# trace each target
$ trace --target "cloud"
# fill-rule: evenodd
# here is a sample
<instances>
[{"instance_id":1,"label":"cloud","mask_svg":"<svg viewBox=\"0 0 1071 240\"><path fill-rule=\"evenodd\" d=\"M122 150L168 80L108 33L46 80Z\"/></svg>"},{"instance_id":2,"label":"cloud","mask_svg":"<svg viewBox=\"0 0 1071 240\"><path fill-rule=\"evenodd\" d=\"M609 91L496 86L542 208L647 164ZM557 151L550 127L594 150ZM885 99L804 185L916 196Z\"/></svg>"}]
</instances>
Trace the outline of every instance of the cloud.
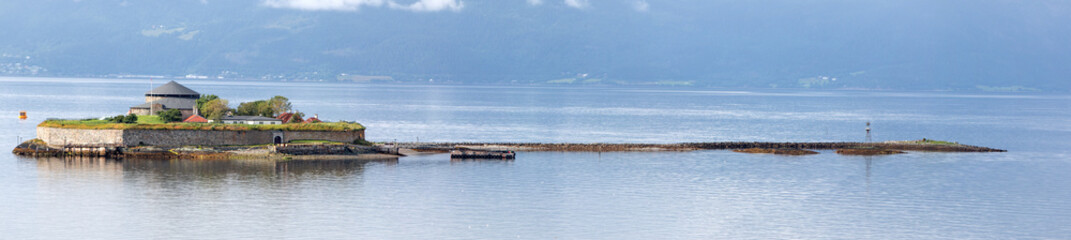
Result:
<instances>
[{"instance_id":1,"label":"cloud","mask_svg":"<svg viewBox=\"0 0 1071 240\"><path fill-rule=\"evenodd\" d=\"M464 3L460 0L419 0L410 4L401 4L391 0L264 0L263 4L269 7L276 8L285 8L312 11L355 11L359 10L363 7L378 7L387 6L392 9L406 10L417 12L433 12L446 10L455 11L459 11L464 7Z\"/></svg>"},{"instance_id":2,"label":"cloud","mask_svg":"<svg viewBox=\"0 0 1071 240\"><path fill-rule=\"evenodd\" d=\"M589 5L588 0L564 0L564 2L567 6L579 9L587 8Z\"/></svg>"},{"instance_id":3,"label":"cloud","mask_svg":"<svg viewBox=\"0 0 1071 240\"><path fill-rule=\"evenodd\" d=\"M540 5L544 2L541 0L527 0L527 2L529 5L536 6Z\"/></svg>"},{"instance_id":4,"label":"cloud","mask_svg":"<svg viewBox=\"0 0 1071 240\"><path fill-rule=\"evenodd\" d=\"M649 9L649 4L645 1L647 0L638 0L633 3L633 9L639 12L647 12Z\"/></svg>"},{"instance_id":5,"label":"cloud","mask_svg":"<svg viewBox=\"0 0 1071 240\"><path fill-rule=\"evenodd\" d=\"M464 7L464 3L459 0L421 0L414 3L407 5L399 4L395 2L391 1L389 6L394 9L400 9L412 11L417 12L433 12L445 10L455 11L455 12L459 11Z\"/></svg>"},{"instance_id":6,"label":"cloud","mask_svg":"<svg viewBox=\"0 0 1071 240\"><path fill-rule=\"evenodd\" d=\"M287 8L314 11L326 10L343 11L355 11L364 6L376 7L384 5L384 0L265 0L264 4L270 7L277 8Z\"/></svg>"}]
</instances>

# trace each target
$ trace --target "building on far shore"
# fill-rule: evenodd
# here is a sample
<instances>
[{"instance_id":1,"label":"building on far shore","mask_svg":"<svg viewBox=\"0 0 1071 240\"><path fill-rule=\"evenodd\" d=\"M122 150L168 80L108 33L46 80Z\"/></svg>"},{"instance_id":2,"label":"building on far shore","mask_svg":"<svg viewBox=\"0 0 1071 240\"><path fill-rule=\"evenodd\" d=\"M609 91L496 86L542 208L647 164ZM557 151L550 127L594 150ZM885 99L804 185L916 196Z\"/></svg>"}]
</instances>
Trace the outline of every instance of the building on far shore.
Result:
<instances>
[{"instance_id":1,"label":"building on far shore","mask_svg":"<svg viewBox=\"0 0 1071 240\"><path fill-rule=\"evenodd\" d=\"M171 81L161 86L153 89L145 93L145 103L131 107L128 113L138 115L155 115L159 112L171 109L178 109L182 114L182 118L185 119L191 116L195 115L196 100L200 98L200 94L174 81Z\"/></svg>"},{"instance_id":2,"label":"building on far shore","mask_svg":"<svg viewBox=\"0 0 1071 240\"><path fill-rule=\"evenodd\" d=\"M220 119L221 123L230 124L267 124L271 125L278 124L283 124L282 120L274 118L259 116L225 116Z\"/></svg>"}]
</instances>

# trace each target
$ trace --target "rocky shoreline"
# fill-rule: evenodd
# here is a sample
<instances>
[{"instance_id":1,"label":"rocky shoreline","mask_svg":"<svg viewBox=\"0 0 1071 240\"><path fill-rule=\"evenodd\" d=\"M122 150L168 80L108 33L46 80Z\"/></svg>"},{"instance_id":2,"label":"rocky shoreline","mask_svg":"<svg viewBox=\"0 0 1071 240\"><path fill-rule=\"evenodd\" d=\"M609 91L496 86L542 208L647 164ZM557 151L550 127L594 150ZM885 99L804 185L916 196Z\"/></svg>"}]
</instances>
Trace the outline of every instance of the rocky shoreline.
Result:
<instances>
[{"instance_id":1,"label":"rocky shoreline","mask_svg":"<svg viewBox=\"0 0 1071 240\"><path fill-rule=\"evenodd\" d=\"M13 151L15 155L49 157L62 156L77 156L123 158L181 159L243 159L260 158L286 160L297 159L343 159L375 157L393 157L404 156L398 152L446 153L455 149L467 149L493 151L517 151L522 152L545 151L572 152L640 152L663 151L728 150L745 153L762 153L792 155L818 154L812 150L834 150L837 154L854 155L881 155L903 153L907 151L946 152L1006 152L1006 150L959 144L934 144L924 141L897 141L868 143L856 142L715 142L656 144L630 143L476 143L472 142L452 143L410 143L363 145L332 143L202 147L198 146L172 147L158 147L148 146L134 147L112 146L68 146L58 147L47 145L42 141L35 139L19 144Z\"/></svg>"},{"instance_id":2,"label":"rocky shoreline","mask_svg":"<svg viewBox=\"0 0 1071 240\"><path fill-rule=\"evenodd\" d=\"M68 146L58 147L50 146L39 140L34 139L20 144L12 151L15 155L34 157L100 157L120 159L180 159L203 160L254 159L285 160L335 160L396 158L401 156L381 147L347 144L294 144L272 145L238 146L225 146L203 147L199 146L165 147L144 146L134 147L110 146Z\"/></svg>"}]
</instances>

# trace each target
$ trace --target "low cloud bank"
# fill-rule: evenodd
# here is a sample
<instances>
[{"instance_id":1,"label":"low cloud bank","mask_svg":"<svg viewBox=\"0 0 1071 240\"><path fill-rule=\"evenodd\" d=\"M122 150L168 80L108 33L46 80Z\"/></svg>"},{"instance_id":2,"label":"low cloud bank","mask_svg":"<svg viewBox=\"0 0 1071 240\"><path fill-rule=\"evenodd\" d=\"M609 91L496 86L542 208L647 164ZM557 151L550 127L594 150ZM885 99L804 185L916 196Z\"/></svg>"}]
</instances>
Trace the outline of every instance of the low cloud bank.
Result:
<instances>
[{"instance_id":1,"label":"low cloud bank","mask_svg":"<svg viewBox=\"0 0 1071 240\"><path fill-rule=\"evenodd\" d=\"M408 4L398 3L392 0L266 0L262 3L266 6L276 8L285 8L312 11L356 11L366 7L379 7L386 6L392 9L404 10L416 12L435 12L447 10L452 11L459 11L464 8L464 3L460 0L421 0Z\"/></svg>"}]
</instances>

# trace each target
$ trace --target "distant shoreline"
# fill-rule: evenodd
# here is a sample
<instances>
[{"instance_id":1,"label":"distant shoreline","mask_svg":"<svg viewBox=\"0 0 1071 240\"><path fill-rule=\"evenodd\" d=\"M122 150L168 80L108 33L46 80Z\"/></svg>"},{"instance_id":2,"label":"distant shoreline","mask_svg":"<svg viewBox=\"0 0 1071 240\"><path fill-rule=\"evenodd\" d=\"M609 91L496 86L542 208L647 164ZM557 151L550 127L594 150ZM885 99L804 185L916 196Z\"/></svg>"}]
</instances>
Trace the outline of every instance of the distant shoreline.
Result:
<instances>
[{"instance_id":1,"label":"distant shoreline","mask_svg":"<svg viewBox=\"0 0 1071 240\"><path fill-rule=\"evenodd\" d=\"M137 81L153 79L160 80L180 80L192 83L212 83L227 82L249 84L315 83L334 84L389 86L430 86L441 87L445 86L460 87L522 87L545 88L584 89L599 89L603 88L622 89L628 89L695 90L748 91L887 91L963 93L1004 94L1066 94L1071 90L1067 91L1014 85L1010 86L964 86L956 88L922 88L918 89L908 88L858 87L832 87L828 88L786 87L741 86L731 85L724 86L697 84L689 85L667 84L638 83L630 84L558 84L534 81L521 83L507 82L445 82L391 81L357 82L333 79L312 80L300 79L285 80L280 79L240 78L225 78L221 79L209 78L188 78L173 76L133 76L125 77L103 76L40 76L0 75L0 78L7 78L40 79L53 82L70 82L61 80L69 80L80 79L86 82L117 81Z\"/></svg>"}]
</instances>

